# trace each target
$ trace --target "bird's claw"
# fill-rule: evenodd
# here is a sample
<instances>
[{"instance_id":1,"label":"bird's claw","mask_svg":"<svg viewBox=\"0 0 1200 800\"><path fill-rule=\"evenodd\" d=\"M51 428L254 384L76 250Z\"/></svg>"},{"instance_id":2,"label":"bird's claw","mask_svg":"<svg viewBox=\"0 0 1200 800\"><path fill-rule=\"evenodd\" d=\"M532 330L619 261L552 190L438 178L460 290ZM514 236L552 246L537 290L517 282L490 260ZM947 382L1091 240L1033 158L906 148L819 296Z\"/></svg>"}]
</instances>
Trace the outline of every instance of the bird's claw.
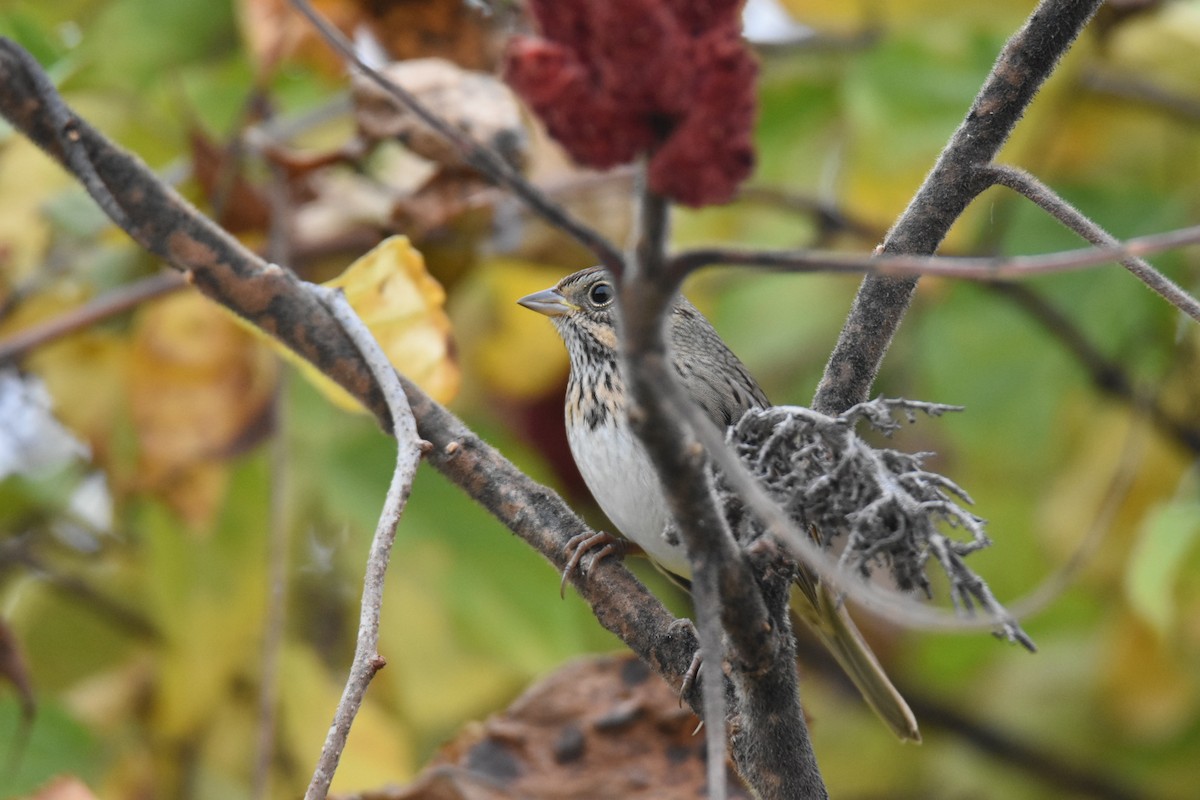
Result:
<instances>
[{"instance_id":1,"label":"bird's claw","mask_svg":"<svg viewBox=\"0 0 1200 800\"><path fill-rule=\"evenodd\" d=\"M565 598L565 589L568 579L580 567L583 557L594 550L593 563L611 555L623 558L627 551L627 542L603 531L595 532L591 531L574 536L568 541L566 547L571 554L563 570L560 585L560 597Z\"/></svg>"},{"instance_id":2,"label":"bird's claw","mask_svg":"<svg viewBox=\"0 0 1200 800\"><path fill-rule=\"evenodd\" d=\"M684 699L692 689L699 675L699 671L703 662L701 651L697 649L688 668L684 674L679 691L679 701L681 707Z\"/></svg>"}]
</instances>

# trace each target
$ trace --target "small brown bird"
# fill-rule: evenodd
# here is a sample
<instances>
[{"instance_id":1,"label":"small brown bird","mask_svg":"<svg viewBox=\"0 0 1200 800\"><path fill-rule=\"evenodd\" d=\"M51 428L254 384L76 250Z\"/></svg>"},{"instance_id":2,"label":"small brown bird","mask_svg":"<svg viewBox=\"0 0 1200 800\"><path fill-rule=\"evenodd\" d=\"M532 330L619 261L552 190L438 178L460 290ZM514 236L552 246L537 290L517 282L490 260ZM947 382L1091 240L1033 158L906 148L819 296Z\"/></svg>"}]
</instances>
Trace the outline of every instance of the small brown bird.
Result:
<instances>
[{"instance_id":1,"label":"small brown bird","mask_svg":"<svg viewBox=\"0 0 1200 800\"><path fill-rule=\"evenodd\" d=\"M683 543L665 535L670 516L658 476L627 420L628 397L618 362L618 346L613 307L617 291L608 273L598 266L572 274L552 288L521 298L519 304L550 317L569 350L570 369L565 406L566 429L573 458L597 503L624 536L640 549L664 572L687 580L691 573ZM671 361L687 393L722 429L736 422L747 409L768 407L766 395L700 312L680 295L671 311L669 343ZM893 686L845 610L813 576L804 573L792 595L791 610L808 624L834 655L870 705L901 739L920 741L919 729L910 709Z\"/></svg>"}]
</instances>

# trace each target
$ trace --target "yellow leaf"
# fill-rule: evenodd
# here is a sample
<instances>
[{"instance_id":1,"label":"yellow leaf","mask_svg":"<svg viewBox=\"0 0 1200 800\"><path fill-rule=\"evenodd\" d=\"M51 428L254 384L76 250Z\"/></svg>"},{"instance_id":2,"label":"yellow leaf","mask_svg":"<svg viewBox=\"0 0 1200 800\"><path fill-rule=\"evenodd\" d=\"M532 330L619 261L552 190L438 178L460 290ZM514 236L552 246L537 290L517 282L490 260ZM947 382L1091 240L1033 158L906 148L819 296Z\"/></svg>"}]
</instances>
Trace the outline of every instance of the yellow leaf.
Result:
<instances>
[{"instance_id":1,"label":"yellow leaf","mask_svg":"<svg viewBox=\"0 0 1200 800\"><path fill-rule=\"evenodd\" d=\"M479 376L485 388L512 398L538 397L559 386L566 376L568 367L567 352L553 327L545 317L519 306L516 301L525 295L554 286L568 272L560 267L551 267L526 262L499 259L490 261L477 270L460 296L457 292L454 313L461 340L464 359L473 375Z\"/></svg>"},{"instance_id":2,"label":"yellow leaf","mask_svg":"<svg viewBox=\"0 0 1200 800\"><path fill-rule=\"evenodd\" d=\"M461 375L455 359L450 322L444 311L445 291L427 271L421 254L411 246L407 237L394 236L381 243L356 261L339 276L325 283L327 287L341 288L350 304L370 330L395 368L439 402L448 402L458 391ZM363 410L360 404L347 392L306 361L280 347L281 351L335 404L347 410Z\"/></svg>"},{"instance_id":3,"label":"yellow leaf","mask_svg":"<svg viewBox=\"0 0 1200 800\"><path fill-rule=\"evenodd\" d=\"M43 203L66 184L65 175L51 160L43 156L31 142L19 136L12 136L5 140L0 157L0 239L4 251L0 256L0 283L14 285L28 279L39 266L41 256L49 242L51 231L43 212Z\"/></svg>"},{"instance_id":4,"label":"yellow leaf","mask_svg":"<svg viewBox=\"0 0 1200 800\"><path fill-rule=\"evenodd\" d=\"M964 20L977 26L990 23L995 27L1011 27L1030 11L1030 3L1005 0L988 4L962 3L957 0L887 0L870 3L848 3L841 0L782 0L782 4L795 20L828 34L833 32L858 33L873 27L889 31L961 24Z\"/></svg>"},{"instance_id":5,"label":"yellow leaf","mask_svg":"<svg viewBox=\"0 0 1200 800\"><path fill-rule=\"evenodd\" d=\"M280 747L302 765L315 764L342 690L345 668L329 671L311 649L297 645L287 645L283 651L280 670ZM364 788L408 780L415 771L416 759L409 726L404 716L389 710L378 701L379 693L374 687L367 694L355 720L333 783L334 793L360 791ZM386 678L394 669L387 667L376 680Z\"/></svg>"},{"instance_id":6,"label":"yellow leaf","mask_svg":"<svg viewBox=\"0 0 1200 800\"><path fill-rule=\"evenodd\" d=\"M159 493L193 525L202 525L218 509L224 488L224 468L219 462L252 441L270 407L276 383L276 364L267 351L217 306L195 292L177 294L140 310L133 337L129 377L130 411L139 446L138 486Z\"/></svg>"},{"instance_id":7,"label":"yellow leaf","mask_svg":"<svg viewBox=\"0 0 1200 800\"><path fill-rule=\"evenodd\" d=\"M1164 742L1181 735L1193 725L1200 700L1200 684L1191 663L1181 657L1150 628L1130 614L1122 614L1111 628L1107 643L1108 651L1099 659L1102 687L1100 695L1109 712L1115 715L1125 736L1130 739L1146 742Z\"/></svg>"}]
</instances>

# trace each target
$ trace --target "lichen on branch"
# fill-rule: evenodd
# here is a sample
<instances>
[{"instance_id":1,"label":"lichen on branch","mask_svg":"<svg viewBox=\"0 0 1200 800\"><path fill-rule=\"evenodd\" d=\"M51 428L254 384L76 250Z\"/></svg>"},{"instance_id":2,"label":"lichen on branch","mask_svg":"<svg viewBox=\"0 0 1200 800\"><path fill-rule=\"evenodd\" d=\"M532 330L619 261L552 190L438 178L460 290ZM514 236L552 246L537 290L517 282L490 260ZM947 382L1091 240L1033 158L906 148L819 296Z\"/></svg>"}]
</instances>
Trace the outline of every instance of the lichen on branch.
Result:
<instances>
[{"instance_id":1,"label":"lichen on branch","mask_svg":"<svg viewBox=\"0 0 1200 800\"><path fill-rule=\"evenodd\" d=\"M873 447L855 432L860 421L887 436L899 428L898 413L913 423L918 412L935 417L960 407L900 399L879 399L856 405L839 416L828 416L804 407L781 406L749 411L727 432L727 439L741 460L800 529L816 531L825 547L842 540L841 566L866 578L876 566L887 570L901 591L918 590L931 597L933 591L926 569L931 556L949 578L951 600L960 612L970 613L979 605L998 622L996 634L1033 650L1035 646L1010 613L994 597L983 580L965 565L964 556L990 545L982 519L964 508L973 501L953 480L923 467L925 454ZM734 535L744 546L763 534L755 516L744 509L744 501L716 475L715 482ZM957 539L944 532L955 529L964 535Z\"/></svg>"}]
</instances>

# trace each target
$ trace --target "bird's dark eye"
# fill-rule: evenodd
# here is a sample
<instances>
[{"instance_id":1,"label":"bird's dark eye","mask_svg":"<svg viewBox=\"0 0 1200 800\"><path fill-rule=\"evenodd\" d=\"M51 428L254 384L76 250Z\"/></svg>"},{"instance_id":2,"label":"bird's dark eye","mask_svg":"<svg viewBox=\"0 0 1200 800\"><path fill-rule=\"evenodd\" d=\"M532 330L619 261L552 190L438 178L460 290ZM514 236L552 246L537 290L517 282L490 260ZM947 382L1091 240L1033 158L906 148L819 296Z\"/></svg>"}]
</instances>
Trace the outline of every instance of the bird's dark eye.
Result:
<instances>
[{"instance_id":1,"label":"bird's dark eye","mask_svg":"<svg viewBox=\"0 0 1200 800\"><path fill-rule=\"evenodd\" d=\"M599 308L611 304L615 296L615 291L612 285L607 282L598 282L591 287L588 292L589 299L593 305Z\"/></svg>"}]
</instances>

